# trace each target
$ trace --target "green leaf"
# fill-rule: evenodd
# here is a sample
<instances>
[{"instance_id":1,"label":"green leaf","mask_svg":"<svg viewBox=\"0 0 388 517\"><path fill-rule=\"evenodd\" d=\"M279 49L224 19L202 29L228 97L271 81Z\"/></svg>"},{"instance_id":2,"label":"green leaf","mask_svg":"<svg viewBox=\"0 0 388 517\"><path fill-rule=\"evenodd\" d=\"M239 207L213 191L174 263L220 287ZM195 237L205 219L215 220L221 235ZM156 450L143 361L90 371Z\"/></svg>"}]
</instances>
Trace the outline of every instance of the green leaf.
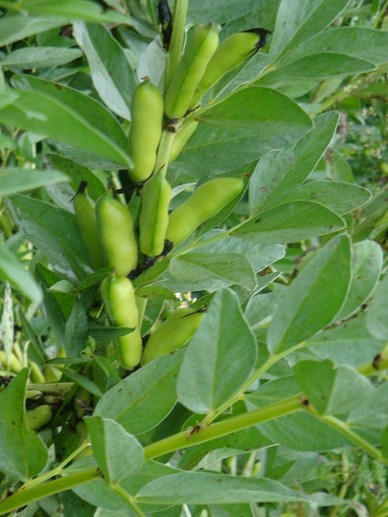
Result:
<instances>
[{"instance_id":1,"label":"green leaf","mask_svg":"<svg viewBox=\"0 0 388 517\"><path fill-rule=\"evenodd\" d=\"M263 154L271 149L282 147L301 138L312 127L312 122L308 115L295 103L280 92L266 88L253 87L235 93L198 114L199 126L179 157L171 165L171 169L178 173L187 172L191 174L208 177L214 174L229 172L258 159ZM203 171L198 167L198 163L207 163Z\"/></svg>"},{"instance_id":2,"label":"green leaf","mask_svg":"<svg viewBox=\"0 0 388 517\"><path fill-rule=\"evenodd\" d=\"M308 340L309 350L319 357L331 359L336 365L346 365L358 367L372 360L384 347L384 341L374 338L368 331L366 325L366 316L365 314L360 317L348 321L340 326L325 330L313 338Z\"/></svg>"},{"instance_id":3,"label":"green leaf","mask_svg":"<svg viewBox=\"0 0 388 517\"><path fill-rule=\"evenodd\" d=\"M91 170L59 155L55 154L49 154L47 156L48 162L58 169L64 172L68 178L70 178L71 185L74 191L77 192L81 180L87 181L87 192L93 200L97 200L101 196L106 193L106 188L99 178Z\"/></svg>"},{"instance_id":4,"label":"green leaf","mask_svg":"<svg viewBox=\"0 0 388 517\"><path fill-rule=\"evenodd\" d=\"M345 223L342 218L332 211L320 204L315 202L305 201L295 201L293 202L280 204L251 218L231 232L232 235L241 236L259 243L267 244L295 242L330 233L340 230L345 227Z\"/></svg>"},{"instance_id":5,"label":"green leaf","mask_svg":"<svg viewBox=\"0 0 388 517\"><path fill-rule=\"evenodd\" d=\"M388 61L388 33L385 31L372 29L364 27L338 27L316 35L299 46L283 60L283 63L290 63L301 57L322 52L331 52L344 54L371 62L376 65L380 65Z\"/></svg>"},{"instance_id":6,"label":"green leaf","mask_svg":"<svg viewBox=\"0 0 388 517\"><path fill-rule=\"evenodd\" d=\"M197 0L194 2L189 2L188 14L189 20L199 23L204 23L209 21L210 19L220 24L234 20L251 12L257 5L257 0L214 0L210 3L206 0Z\"/></svg>"},{"instance_id":7,"label":"green leaf","mask_svg":"<svg viewBox=\"0 0 388 517\"><path fill-rule=\"evenodd\" d=\"M257 211L258 207L263 206L267 207L289 194L306 179L316 166L330 143L338 123L338 114L331 112L316 117L314 121L315 127L296 143L265 154L259 161L250 179L249 192L249 199L250 209L252 213Z\"/></svg>"},{"instance_id":8,"label":"green leaf","mask_svg":"<svg viewBox=\"0 0 388 517\"><path fill-rule=\"evenodd\" d=\"M7 202L11 207L16 221L22 234L38 248L49 260L55 270L64 274L71 280L84 277L87 266L86 258L87 254L83 244L79 229L76 223L74 215L62 209L37 199L21 195L15 195ZM57 232L60 227L61 231Z\"/></svg>"},{"instance_id":9,"label":"green leaf","mask_svg":"<svg viewBox=\"0 0 388 517\"><path fill-rule=\"evenodd\" d=\"M56 47L28 47L18 49L8 54L2 59L0 60L0 64L6 68L14 67L23 69L46 68L58 66L66 64L79 58L83 55L81 50Z\"/></svg>"},{"instance_id":10,"label":"green leaf","mask_svg":"<svg viewBox=\"0 0 388 517\"><path fill-rule=\"evenodd\" d=\"M352 271L351 281L347 298L345 303L337 317L339 320L347 317L360 307L368 298L374 289L379 279L383 263L383 253L381 248L377 243L367 240L355 244L353 248Z\"/></svg>"},{"instance_id":11,"label":"green leaf","mask_svg":"<svg viewBox=\"0 0 388 517\"><path fill-rule=\"evenodd\" d=\"M101 416L85 417L85 421L89 432L94 456L101 471L106 481L111 485L113 485L134 474L140 469L144 461L144 454L142 446L133 436L126 432L122 426L113 420L100 417Z\"/></svg>"},{"instance_id":12,"label":"green leaf","mask_svg":"<svg viewBox=\"0 0 388 517\"><path fill-rule=\"evenodd\" d=\"M344 438L342 434L321 422L311 414L303 412L283 417L275 421L263 423L260 427L262 433L275 444L280 444L287 448L305 453L308 452L321 452L333 450L343 447L350 447L352 444Z\"/></svg>"},{"instance_id":13,"label":"green leaf","mask_svg":"<svg viewBox=\"0 0 388 517\"><path fill-rule=\"evenodd\" d=\"M302 136L305 131L311 127L311 118L299 106L287 97L276 90L256 86L241 90L205 109L196 117L200 122L213 125L231 128L261 129L261 138L270 139L276 137L280 137L291 131L290 124L297 132L298 136ZM297 139L296 133L293 138Z\"/></svg>"},{"instance_id":14,"label":"green leaf","mask_svg":"<svg viewBox=\"0 0 388 517\"><path fill-rule=\"evenodd\" d=\"M320 249L316 255L307 265L286 291L275 312L268 334L268 347L271 353L278 353L306 340L321 330L333 321L344 303L348 290L351 272L351 256L349 239L345 234L333 239Z\"/></svg>"},{"instance_id":15,"label":"green leaf","mask_svg":"<svg viewBox=\"0 0 388 517\"><path fill-rule=\"evenodd\" d=\"M231 290L221 289L214 297L202 323L189 344L186 351L178 379L177 391L180 402L194 412L202 414L216 409L235 394L249 376L255 364L257 352L255 339L242 313L237 297Z\"/></svg>"},{"instance_id":16,"label":"green leaf","mask_svg":"<svg viewBox=\"0 0 388 517\"><path fill-rule=\"evenodd\" d=\"M11 83L15 88L23 90L31 90L43 93L49 95L73 110L95 128L105 135L109 135L109 138L122 149L125 151L128 145L128 138L117 120L108 109L92 97L77 90L61 83L45 80L41 78L25 75L16 75L12 77Z\"/></svg>"},{"instance_id":17,"label":"green leaf","mask_svg":"<svg viewBox=\"0 0 388 517\"><path fill-rule=\"evenodd\" d=\"M182 357L180 353L164 356L148 364L128 377L112 388L101 398L96 407L94 415L114 419L128 432L135 435L143 433L153 428L169 414L176 402L175 386L177 373Z\"/></svg>"},{"instance_id":18,"label":"green leaf","mask_svg":"<svg viewBox=\"0 0 388 517\"><path fill-rule=\"evenodd\" d=\"M359 428L359 427L382 430L388 425L388 383L385 383L370 392L366 398L356 407L354 409L347 419L350 425Z\"/></svg>"},{"instance_id":19,"label":"green leaf","mask_svg":"<svg viewBox=\"0 0 388 517\"><path fill-rule=\"evenodd\" d=\"M262 270L283 257L285 253L285 247L279 244L267 245L252 242L242 238L228 236L225 238L211 244L206 245L200 248L203 252L217 254L230 253L234 252L244 256L251 265L254 271L257 272ZM206 238L217 235L219 231L217 230L213 233L207 234Z\"/></svg>"},{"instance_id":20,"label":"green leaf","mask_svg":"<svg viewBox=\"0 0 388 517\"><path fill-rule=\"evenodd\" d=\"M0 467L1 471L21 481L36 475L42 470L47 460L47 449L37 434L27 428L24 418L24 401L28 377L28 369L23 369L4 391L0 392Z\"/></svg>"},{"instance_id":21,"label":"green leaf","mask_svg":"<svg viewBox=\"0 0 388 517\"><path fill-rule=\"evenodd\" d=\"M84 20L89 22L124 23L130 23L131 19L123 15L110 9L106 10L96 2L88 0L23 0L23 8L27 8L30 13L35 14L56 16L66 20Z\"/></svg>"},{"instance_id":22,"label":"green leaf","mask_svg":"<svg viewBox=\"0 0 388 517\"><path fill-rule=\"evenodd\" d=\"M127 167L132 163L129 157L106 135L102 133L74 110L50 96L39 92L17 90L18 97L12 104L0 110L0 122L12 126L17 126L25 130L34 132L86 150L104 158L112 167L122 166Z\"/></svg>"},{"instance_id":23,"label":"green leaf","mask_svg":"<svg viewBox=\"0 0 388 517\"><path fill-rule=\"evenodd\" d=\"M29 170L14 167L12 168L4 169L0 171L0 196L4 197L10 195L20 192L31 190L37 188L56 184L62 182L68 181L68 178L60 172L56 170L37 170L39 169Z\"/></svg>"},{"instance_id":24,"label":"green leaf","mask_svg":"<svg viewBox=\"0 0 388 517\"><path fill-rule=\"evenodd\" d=\"M387 274L379 285L377 289L374 297L370 305L367 315L367 328L372 335L378 339L388 340L388 320L386 310L388 306L388 276Z\"/></svg>"},{"instance_id":25,"label":"green leaf","mask_svg":"<svg viewBox=\"0 0 388 517\"><path fill-rule=\"evenodd\" d=\"M296 9L294 0L282 0L279 8L274 32L271 43L270 56L273 61L277 61L282 56L303 42L309 39L327 27L345 8L348 4L350 0L300 0Z\"/></svg>"},{"instance_id":26,"label":"green leaf","mask_svg":"<svg viewBox=\"0 0 388 517\"><path fill-rule=\"evenodd\" d=\"M276 88L298 81L304 81L308 80L321 81L330 77L339 77L367 72L376 69L374 63L344 54L331 52L323 52L303 57L293 62L275 69L260 77L256 83L262 86L266 86Z\"/></svg>"},{"instance_id":27,"label":"green leaf","mask_svg":"<svg viewBox=\"0 0 388 517\"><path fill-rule=\"evenodd\" d=\"M370 200L372 194L366 189L354 184L337 181L312 181L301 186L289 194L285 199L289 201L301 200L316 201L322 204L341 215L348 213L362 206Z\"/></svg>"},{"instance_id":28,"label":"green leaf","mask_svg":"<svg viewBox=\"0 0 388 517\"><path fill-rule=\"evenodd\" d=\"M255 277L254 272L249 262L244 256L237 253L220 254L206 253L190 253L180 255L170 261L169 270L172 277L179 280L206 281L214 278L224 280L227 285L240 285L251 291L255 284Z\"/></svg>"},{"instance_id":29,"label":"green leaf","mask_svg":"<svg viewBox=\"0 0 388 517\"><path fill-rule=\"evenodd\" d=\"M0 279L8 282L32 301L38 304L42 302L43 296L41 289L32 276L24 267L18 258L3 244L0 247Z\"/></svg>"},{"instance_id":30,"label":"green leaf","mask_svg":"<svg viewBox=\"0 0 388 517\"><path fill-rule=\"evenodd\" d=\"M129 63L123 50L111 34L105 27L97 25L86 25L80 22L74 23L74 36L80 46L84 51L88 60L92 79L95 87L101 98L110 109L120 116L131 121L130 106L133 91L137 83L136 77Z\"/></svg>"},{"instance_id":31,"label":"green leaf","mask_svg":"<svg viewBox=\"0 0 388 517\"><path fill-rule=\"evenodd\" d=\"M372 391L372 387L368 379L358 373L353 369L341 366L336 369L330 360L319 361L306 360L297 362L293 369L295 376L308 400L318 412L320 414L346 416L364 400Z\"/></svg>"},{"instance_id":32,"label":"green leaf","mask_svg":"<svg viewBox=\"0 0 388 517\"><path fill-rule=\"evenodd\" d=\"M63 19L54 19L49 16L33 16L29 17L24 14L19 14L9 13L0 19L0 47L4 46L41 32L47 31L53 28L61 26L63 23Z\"/></svg>"},{"instance_id":33,"label":"green leaf","mask_svg":"<svg viewBox=\"0 0 388 517\"><path fill-rule=\"evenodd\" d=\"M87 313L82 299L78 299L75 303L69 318L66 323L65 332L65 341L64 345L66 350L66 357L78 357L86 347L87 343L88 332Z\"/></svg>"},{"instance_id":34,"label":"green leaf","mask_svg":"<svg viewBox=\"0 0 388 517\"><path fill-rule=\"evenodd\" d=\"M197 472L184 472L163 477L150 483L141 489L135 498L139 503L186 504L220 504L260 502L308 501L309 497L299 492L294 491L275 481L263 478L253 478Z\"/></svg>"}]
</instances>

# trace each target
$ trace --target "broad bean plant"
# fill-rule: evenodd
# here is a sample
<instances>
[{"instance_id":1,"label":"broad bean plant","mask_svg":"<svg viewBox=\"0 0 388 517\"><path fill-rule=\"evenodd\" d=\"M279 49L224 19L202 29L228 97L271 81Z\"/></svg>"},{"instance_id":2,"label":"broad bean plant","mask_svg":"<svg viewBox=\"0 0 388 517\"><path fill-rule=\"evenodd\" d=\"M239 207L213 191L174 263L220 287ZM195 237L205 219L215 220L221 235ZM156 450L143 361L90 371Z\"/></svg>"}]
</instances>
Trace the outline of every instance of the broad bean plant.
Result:
<instances>
[{"instance_id":1,"label":"broad bean plant","mask_svg":"<svg viewBox=\"0 0 388 517\"><path fill-rule=\"evenodd\" d=\"M0 2L0 277L1 281L0 384L0 515L27 516L301 517L348 515L383 517L388 511L384 473L388 460L388 317L388 286L385 271L387 191L377 172L371 180L345 159L349 121L362 120L363 110L375 109L386 119L388 94L388 2L384 0L158 0L23 0Z\"/></svg>"}]
</instances>

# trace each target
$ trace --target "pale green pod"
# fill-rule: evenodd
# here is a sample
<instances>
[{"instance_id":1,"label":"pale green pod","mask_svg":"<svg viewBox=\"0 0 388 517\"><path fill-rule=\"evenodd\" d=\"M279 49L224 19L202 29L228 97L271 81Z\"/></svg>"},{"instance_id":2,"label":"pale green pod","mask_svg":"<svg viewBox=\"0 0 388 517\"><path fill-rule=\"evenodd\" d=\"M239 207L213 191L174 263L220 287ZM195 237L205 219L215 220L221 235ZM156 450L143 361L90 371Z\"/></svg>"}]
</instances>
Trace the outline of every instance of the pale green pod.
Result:
<instances>
[{"instance_id":1,"label":"pale green pod","mask_svg":"<svg viewBox=\"0 0 388 517\"><path fill-rule=\"evenodd\" d=\"M217 83L220 79L240 65L250 57L255 50L256 46L260 39L259 35L253 32L240 32L230 36L221 42L208 64L204 74L196 89L193 99L192 106L195 106L204 94L207 91Z\"/></svg>"},{"instance_id":2,"label":"pale green pod","mask_svg":"<svg viewBox=\"0 0 388 517\"><path fill-rule=\"evenodd\" d=\"M126 276L131 271L136 268L138 256L138 251L136 239L134 232L133 221L129 209L109 194L101 197L97 202L96 206L97 220L100 238L105 257L105 261L108 266L113 268L115 272L118 276Z\"/></svg>"},{"instance_id":3,"label":"pale green pod","mask_svg":"<svg viewBox=\"0 0 388 517\"><path fill-rule=\"evenodd\" d=\"M126 277L113 276L115 277L105 279L101 287L101 293L110 319L113 324L120 327L127 327L133 329L128 333L116 339L115 347L117 356L120 363L125 369L131 369L138 365L140 361L142 352L142 340L139 327L139 313L136 301L135 291L132 282Z\"/></svg>"},{"instance_id":4,"label":"pale green pod","mask_svg":"<svg viewBox=\"0 0 388 517\"><path fill-rule=\"evenodd\" d=\"M169 157L169 162L173 162L180 154L183 149L197 128L199 122L195 121L190 121L192 122L185 123L174 136L174 138L171 145Z\"/></svg>"},{"instance_id":5,"label":"pale green pod","mask_svg":"<svg viewBox=\"0 0 388 517\"><path fill-rule=\"evenodd\" d=\"M176 245L186 239L201 224L218 213L220 211L238 195L241 193L244 187L244 183L242 179L235 177L227 177L213 179L201 185L189 198L176 208L170 214L166 237L171 242Z\"/></svg>"},{"instance_id":6,"label":"pale green pod","mask_svg":"<svg viewBox=\"0 0 388 517\"><path fill-rule=\"evenodd\" d=\"M155 165L158 147L162 132L164 107L163 106L163 98L160 90L156 87L147 79L136 87L132 97L131 112L132 119L129 140L129 153L134 163L133 167L129 172L131 179L135 182L144 182L152 173Z\"/></svg>"},{"instance_id":7,"label":"pale green pod","mask_svg":"<svg viewBox=\"0 0 388 517\"><path fill-rule=\"evenodd\" d=\"M202 77L211 58L217 48L219 40L217 30L212 26L196 25L189 31L185 50L181 60L178 65L170 84L167 89L165 97L165 114L171 119L175 119L183 117L191 106L194 93L197 86Z\"/></svg>"},{"instance_id":8,"label":"pale green pod","mask_svg":"<svg viewBox=\"0 0 388 517\"><path fill-rule=\"evenodd\" d=\"M100 241L95 208L95 204L94 203L85 190L78 192L73 200L73 204L77 223L80 230L82 239L88 252L89 257L94 268L97 269L103 267L103 253Z\"/></svg>"},{"instance_id":9,"label":"pale green pod","mask_svg":"<svg viewBox=\"0 0 388 517\"><path fill-rule=\"evenodd\" d=\"M169 218L168 210L171 198L171 188L167 180L159 173L157 173L147 180L143 187L141 208L139 222L140 239L139 240L141 253L151 257L159 255L163 252L166 234Z\"/></svg>"},{"instance_id":10,"label":"pale green pod","mask_svg":"<svg viewBox=\"0 0 388 517\"><path fill-rule=\"evenodd\" d=\"M30 410L27 410L25 414L25 421L28 428L33 431L37 431L47 424L51 420L52 416L52 406L45 404Z\"/></svg>"},{"instance_id":11,"label":"pale green pod","mask_svg":"<svg viewBox=\"0 0 388 517\"><path fill-rule=\"evenodd\" d=\"M199 312L189 308L180 308L174 312L161 324L151 334L145 345L142 360L142 364L146 364L160 356L168 354L185 345L193 336L200 324L204 316L204 312Z\"/></svg>"}]
</instances>

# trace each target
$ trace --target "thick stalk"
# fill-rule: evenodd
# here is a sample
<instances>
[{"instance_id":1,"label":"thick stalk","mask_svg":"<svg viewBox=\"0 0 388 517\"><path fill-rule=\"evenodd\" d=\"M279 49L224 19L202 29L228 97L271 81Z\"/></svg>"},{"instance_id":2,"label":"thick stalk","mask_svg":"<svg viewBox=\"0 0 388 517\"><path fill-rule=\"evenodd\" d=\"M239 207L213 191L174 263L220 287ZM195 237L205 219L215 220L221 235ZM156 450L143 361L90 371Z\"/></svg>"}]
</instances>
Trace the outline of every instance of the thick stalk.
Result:
<instances>
[{"instance_id":1,"label":"thick stalk","mask_svg":"<svg viewBox=\"0 0 388 517\"><path fill-rule=\"evenodd\" d=\"M21 490L14 493L14 494L0 502L0 515L3 515L7 513L36 501L47 497L73 488L81 484L98 479L102 477L98 469L94 468L75 473L69 475L31 488L26 490Z\"/></svg>"},{"instance_id":2,"label":"thick stalk","mask_svg":"<svg viewBox=\"0 0 388 517\"><path fill-rule=\"evenodd\" d=\"M174 74L181 57L184 39L184 34L188 5L188 0L176 0L174 10L172 23L173 25L172 33L169 51L167 59L165 77L165 87L166 89Z\"/></svg>"},{"instance_id":3,"label":"thick stalk","mask_svg":"<svg viewBox=\"0 0 388 517\"><path fill-rule=\"evenodd\" d=\"M303 409L301 394L294 396L259 409L229 418L213 424L208 427L200 427L189 432L185 431L174 435L154 443L145 447L145 459L148 460L172 452L189 447L240 431L261 423L276 419Z\"/></svg>"},{"instance_id":4,"label":"thick stalk","mask_svg":"<svg viewBox=\"0 0 388 517\"><path fill-rule=\"evenodd\" d=\"M217 417L234 404L243 398L245 392L256 380L260 379L263 374L272 366L277 362L293 352L306 345L302 343L292 347L285 351L279 354L270 355L267 360L244 384L236 394L217 409L205 416L200 425L207 426Z\"/></svg>"},{"instance_id":5,"label":"thick stalk","mask_svg":"<svg viewBox=\"0 0 388 517\"><path fill-rule=\"evenodd\" d=\"M138 517L146 517L145 513L140 509L136 503L135 498L132 496L127 492L119 485L114 485L110 487L114 491L121 497L125 500L128 505Z\"/></svg>"},{"instance_id":6,"label":"thick stalk","mask_svg":"<svg viewBox=\"0 0 388 517\"><path fill-rule=\"evenodd\" d=\"M364 450L367 454L381 462L388 465L388 459L383 457L380 451L371 444L356 433L352 430L350 428L348 424L332 416L319 415L315 409L310 407L306 409L322 422L328 425L334 429L338 431L347 439L355 445L360 448Z\"/></svg>"}]
</instances>

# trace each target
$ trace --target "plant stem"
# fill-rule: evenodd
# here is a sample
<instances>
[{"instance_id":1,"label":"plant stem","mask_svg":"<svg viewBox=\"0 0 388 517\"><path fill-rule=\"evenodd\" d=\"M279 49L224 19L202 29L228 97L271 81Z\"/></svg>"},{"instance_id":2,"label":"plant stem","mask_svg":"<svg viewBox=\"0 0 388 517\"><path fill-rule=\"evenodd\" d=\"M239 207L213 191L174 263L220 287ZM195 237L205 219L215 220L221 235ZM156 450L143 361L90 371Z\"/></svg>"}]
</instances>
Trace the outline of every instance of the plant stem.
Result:
<instances>
[{"instance_id":1,"label":"plant stem","mask_svg":"<svg viewBox=\"0 0 388 517\"><path fill-rule=\"evenodd\" d=\"M371 444L356 433L352 430L350 428L348 424L332 416L319 415L316 410L310 407L306 409L322 422L328 425L334 429L338 431L346 438L351 442L362 449L368 454L372 457L385 464L388 464L388 459L383 457L380 451Z\"/></svg>"},{"instance_id":2,"label":"plant stem","mask_svg":"<svg viewBox=\"0 0 388 517\"><path fill-rule=\"evenodd\" d=\"M283 416L303 409L301 394L299 394L259 409L235 416L213 424L207 427L200 427L198 431L193 431L189 432L185 431L166 438L145 447L144 451L146 460L161 456L167 453L193 446L202 443L243 430L258 424L279 418Z\"/></svg>"},{"instance_id":3,"label":"plant stem","mask_svg":"<svg viewBox=\"0 0 388 517\"><path fill-rule=\"evenodd\" d=\"M0 515L2 515L29 504L33 502L70 489L81 484L95 480L102 477L98 469L94 468L78 472L60 478L25 490L21 489L12 495L0 502Z\"/></svg>"},{"instance_id":4,"label":"plant stem","mask_svg":"<svg viewBox=\"0 0 388 517\"><path fill-rule=\"evenodd\" d=\"M248 379L234 396L214 411L205 416L205 417L201 423L205 428L208 425L216 418L235 403L243 398L245 391L257 380L272 366L277 362L291 353L305 345L305 342L300 344L296 345L279 354L270 355L263 365Z\"/></svg>"},{"instance_id":5,"label":"plant stem","mask_svg":"<svg viewBox=\"0 0 388 517\"><path fill-rule=\"evenodd\" d=\"M185 25L188 7L188 0L175 0L175 4L173 16L173 27L169 51L166 64L165 83L165 89L169 84L175 72L176 68L180 60L183 46Z\"/></svg>"},{"instance_id":6,"label":"plant stem","mask_svg":"<svg viewBox=\"0 0 388 517\"><path fill-rule=\"evenodd\" d=\"M55 476L61 475L65 467L77 456L87 447L89 446L89 442L85 442L74 451L64 460L53 469L37 477L32 479L24 484L19 490L28 490L37 485Z\"/></svg>"},{"instance_id":7,"label":"plant stem","mask_svg":"<svg viewBox=\"0 0 388 517\"><path fill-rule=\"evenodd\" d=\"M110 488L125 500L128 505L134 512L138 517L146 517L146 516L143 511L139 508L135 501L135 498L133 497L129 494L119 485L114 485Z\"/></svg>"}]
</instances>

